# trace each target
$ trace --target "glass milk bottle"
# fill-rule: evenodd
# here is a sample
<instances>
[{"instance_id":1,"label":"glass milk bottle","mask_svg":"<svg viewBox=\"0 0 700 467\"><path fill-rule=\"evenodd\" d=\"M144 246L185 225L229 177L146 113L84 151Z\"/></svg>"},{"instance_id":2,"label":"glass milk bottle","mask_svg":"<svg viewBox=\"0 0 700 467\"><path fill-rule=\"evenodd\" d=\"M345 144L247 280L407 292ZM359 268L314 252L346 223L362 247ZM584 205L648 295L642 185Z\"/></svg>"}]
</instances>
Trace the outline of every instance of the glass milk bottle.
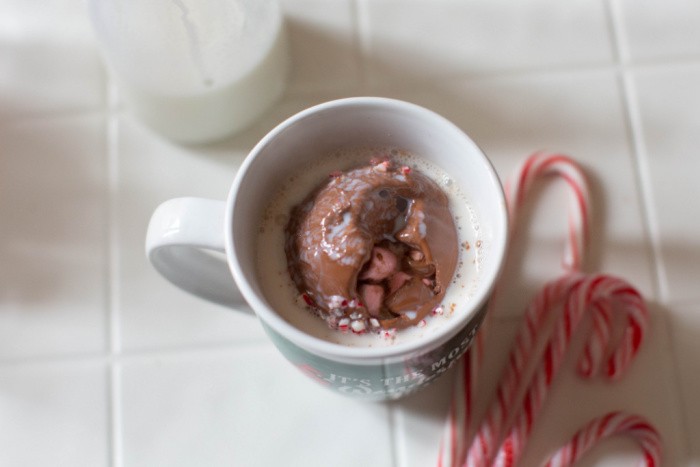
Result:
<instances>
[{"instance_id":1,"label":"glass milk bottle","mask_svg":"<svg viewBox=\"0 0 700 467\"><path fill-rule=\"evenodd\" d=\"M89 12L106 60L128 107L146 124L164 136L183 143L200 143L220 139L250 125L268 109L282 93L286 83L288 64L287 47L280 8L276 0L88 0Z\"/></svg>"}]
</instances>

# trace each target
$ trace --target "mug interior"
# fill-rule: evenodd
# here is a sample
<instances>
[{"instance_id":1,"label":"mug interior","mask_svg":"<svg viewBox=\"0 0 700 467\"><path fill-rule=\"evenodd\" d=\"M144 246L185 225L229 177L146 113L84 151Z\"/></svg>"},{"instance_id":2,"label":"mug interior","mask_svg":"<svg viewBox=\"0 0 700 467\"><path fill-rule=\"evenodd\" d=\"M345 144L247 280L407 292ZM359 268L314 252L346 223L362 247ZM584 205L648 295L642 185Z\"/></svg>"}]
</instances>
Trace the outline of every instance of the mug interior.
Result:
<instances>
[{"instance_id":1,"label":"mug interior","mask_svg":"<svg viewBox=\"0 0 700 467\"><path fill-rule=\"evenodd\" d=\"M227 217L226 245L228 258L235 279L244 297L262 320L295 343L315 353L353 358L384 357L407 353L430 344L438 345L457 333L484 304L501 269L506 246L507 228L506 208L501 185L489 161L475 143L456 126L433 112L413 104L384 98L349 98L318 105L293 116L271 131L252 151L239 171L229 197ZM480 236L490 247L482 263L480 286L468 306L459 317L440 329L429 342L407 342L388 347L358 348L327 342L304 333L289 324L270 307L260 287L256 262L256 239L261 216L275 191L291 174L317 159L340 149L358 147L397 147L413 153L443 169L469 196L469 201L479 217Z\"/></svg>"}]
</instances>

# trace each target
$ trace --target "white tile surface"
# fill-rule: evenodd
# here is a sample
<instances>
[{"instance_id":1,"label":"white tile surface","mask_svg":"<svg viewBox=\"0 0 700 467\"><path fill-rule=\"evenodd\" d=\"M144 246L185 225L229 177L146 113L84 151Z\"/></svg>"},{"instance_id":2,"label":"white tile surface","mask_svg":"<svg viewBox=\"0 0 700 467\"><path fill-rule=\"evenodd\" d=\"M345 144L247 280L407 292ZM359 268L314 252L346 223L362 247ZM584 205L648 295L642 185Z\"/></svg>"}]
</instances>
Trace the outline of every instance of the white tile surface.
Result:
<instances>
[{"instance_id":1,"label":"white tile surface","mask_svg":"<svg viewBox=\"0 0 700 467\"><path fill-rule=\"evenodd\" d=\"M345 89L357 87L360 82L359 56L356 45L357 41L355 26L355 5L351 0L283 0L282 4L285 15L292 63L291 76L289 86L291 91L316 91Z\"/></svg>"},{"instance_id":2,"label":"white tile surface","mask_svg":"<svg viewBox=\"0 0 700 467\"><path fill-rule=\"evenodd\" d=\"M456 366L453 369L443 375L431 386L411 396L392 403L392 414L395 422L396 436L396 466L401 467L436 465L445 419L449 407Z\"/></svg>"},{"instance_id":3,"label":"white tile surface","mask_svg":"<svg viewBox=\"0 0 700 467\"><path fill-rule=\"evenodd\" d=\"M107 219L106 158L104 142L104 118L99 116L60 119L50 118L0 126L0 211L2 218L0 225L0 272L2 285L0 289L0 359L5 358L90 352L102 352L105 348L106 324L106 251Z\"/></svg>"},{"instance_id":4,"label":"white tile surface","mask_svg":"<svg viewBox=\"0 0 700 467\"><path fill-rule=\"evenodd\" d=\"M451 384L449 374L424 392L391 404L362 404L334 395L306 380L270 347L255 319L192 298L161 279L146 262L143 250L146 223L155 206L169 197L189 195L223 198L244 156L272 126L301 109L332 98L363 94L393 96L422 104L447 116L475 138L505 177L528 153L540 149L565 152L580 161L591 176L595 208L593 241L588 269L623 275L660 305L654 305L651 336L627 377L619 383L581 382L566 369L548 402L522 465L533 465L589 418L612 408L645 414L663 433L667 466L700 466L697 347L699 333L697 287L698 241L696 163L700 70L699 9L693 0L494 1L473 0L281 0L288 22L293 65L287 96L250 129L219 144L196 147L176 146L155 136L119 108L105 108L105 78L83 1L0 0L0 465L80 465L121 467L171 465L317 465L418 466L434 464ZM558 272L566 221L562 186L543 186L516 249L487 366L485 385L495 379L527 297ZM580 465L628 465L638 456L631 442L617 439L597 450Z\"/></svg>"},{"instance_id":5,"label":"white tile surface","mask_svg":"<svg viewBox=\"0 0 700 467\"><path fill-rule=\"evenodd\" d=\"M653 269L642 217L634 161L626 131L619 84L613 72L568 72L466 81L448 81L438 88L431 86L386 90L391 95L413 101L442 113L471 135L491 159L504 182L526 156L537 150L566 153L580 162L588 175L591 190L592 230L586 270L607 272L625 277L650 297L653 293ZM563 273L560 266L567 227L567 192L563 182L545 182L540 192L532 198L534 209L524 211L525 221L513 240L512 263L504 280L511 285L501 312L518 314L521 310L513 304L520 296L531 296L544 283Z\"/></svg>"},{"instance_id":6,"label":"white tile surface","mask_svg":"<svg viewBox=\"0 0 700 467\"><path fill-rule=\"evenodd\" d=\"M51 365L42 364L19 367L0 368L0 459L0 466L92 466L97 467L109 465L109 451L106 371L104 365L89 363L60 363Z\"/></svg>"},{"instance_id":7,"label":"white tile surface","mask_svg":"<svg viewBox=\"0 0 700 467\"><path fill-rule=\"evenodd\" d=\"M665 68L652 68L635 72L633 78L641 126L644 152L643 161L648 183L652 222L660 255L661 284L664 301L683 301L700 298L698 283L700 279L700 229L698 185L693 176L700 170L700 160L697 156L697 149L700 145L700 112L700 65L679 65Z\"/></svg>"},{"instance_id":8,"label":"white tile surface","mask_svg":"<svg viewBox=\"0 0 700 467\"><path fill-rule=\"evenodd\" d=\"M426 79L457 74L470 75L512 70L610 63L612 59L612 51L608 37L604 5L603 1L578 1L563 3L550 0L519 2L480 0L465 1L443 0L360 0L360 26L367 35L364 39L370 76L373 81L389 81L397 83L415 79Z\"/></svg>"},{"instance_id":9,"label":"white tile surface","mask_svg":"<svg viewBox=\"0 0 700 467\"><path fill-rule=\"evenodd\" d=\"M625 33L622 38L626 45L625 52L625 58L634 62L642 62L652 60L665 60L697 56L700 52L700 4L692 0L612 0L621 20L622 29Z\"/></svg>"},{"instance_id":10,"label":"white tile surface","mask_svg":"<svg viewBox=\"0 0 700 467\"><path fill-rule=\"evenodd\" d=\"M611 383L603 379L581 380L574 372L572 359L563 369L543 409L541 420L533 431L531 442L523 459L523 465L534 465L554 449L562 445L582 426L593 418L615 410L620 410L645 417L657 428L663 440L665 450L662 465L689 465L685 454L687 446L683 426L683 411L675 381L675 369L663 309L651 305L650 331L638 355L622 380ZM628 440L616 439L602 444L581 462L581 466L609 466L634 465L641 458L638 448Z\"/></svg>"},{"instance_id":11,"label":"white tile surface","mask_svg":"<svg viewBox=\"0 0 700 467\"><path fill-rule=\"evenodd\" d=\"M669 314L670 324L671 347L676 357L676 364L682 396L683 412L683 420L685 424L686 439L689 445L689 459L694 460L696 466L700 464L700 405L700 362L697 356L700 349L698 338L700 334L700 301L666 310Z\"/></svg>"},{"instance_id":12,"label":"white tile surface","mask_svg":"<svg viewBox=\"0 0 700 467\"><path fill-rule=\"evenodd\" d=\"M148 262L144 252L145 238L148 222L153 211L160 203L174 197L193 196L225 200L239 165L253 146L267 131L292 114L332 97L322 96L283 99L264 117L250 129L228 140L207 146L181 146L168 142L152 132L128 114L119 115L117 150L117 191L115 199L117 267L115 289L121 347L126 350L181 345L215 344L264 339L264 334L256 319L247 313L211 304L177 289L159 275Z\"/></svg>"},{"instance_id":13,"label":"white tile surface","mask_svg":"<svg viewBox=\"0 0 700 467\"><path fill-rule=\"evenodd\" d=\"M189 466L193 465L222 466L269 466L282 462L289 465L324 466L391 466L391 446L387 409L384 405L358 402L332 393L310 381L285 361L268 343L259 347L242 348L240 352L190 356L176 356L151 360L125 363L122 371L124 422L124 464L128 466Z\"/></svg>"},{"instance_id":14,"label":"white tile surface","mask_svg":"<svg viewBox=\"0 0 700 467\"><path fill-rule=\"evenodd\" d=\"M535 425L522 460L522 466L542 465L548 454L566 443L577 430L594 418L615 410L620 410L644 416L658 429L665 443L664 465L690 465L681 453L685 452L686 443L681 405L675 383L675 368L663 309L651 306L652 318L651 331L626 376L619 382L611 383L602 379L584 380L577 376L574 369L576 349L580 347L585 328L581 328L564 364L552 386L546 402ZM430 465L436 461L444 419L451 393L450 383L453 376L447 375L440 383L416 395L396 403L399 409L398 422L398 455L401 467ZM495 320L488 339L486 356L476 411L483 411L494 389L520 324L520 319ZM640 456L638 448L627 439L617 439L602 444L576 465L595 466L608 466L633 465ZM654 371L655 377L648 377Z\"/></svg>"},{"instance_id":15,"label":"white tile surface","mask_svg":"<svg viewBox=\"0 0 700 467\"><path fill-rule=\"evenodd\" d=\"M167 345L220 342L226 342L235 339L259 339L262 333L256 320L246 312L229 310L194 297L177 289L159 275L147 261L144 250L146 230L151 214L159 204L171 198L183 196L197 196L224 200L238 165L244 156L239 150L215 153L174 145L159 138L130 117L119 119L119 136L118 185L115 206L117 229L116 237L118 264L116 288L122 348L129 349Z\"/></svg>"},{"instance_id":16,"label":"white tile surface","mask_svg":"<svg viewBox=\"0 0 700 467\"><path fill-rule=\"evenodd\" d=\"M4 0L0 5L0 93L0 121L27 115L33 115L46 112L60 112L100 108L104 102L104 73L83 0L52 1L32 0Z\"/></svg>"}]
</instances>

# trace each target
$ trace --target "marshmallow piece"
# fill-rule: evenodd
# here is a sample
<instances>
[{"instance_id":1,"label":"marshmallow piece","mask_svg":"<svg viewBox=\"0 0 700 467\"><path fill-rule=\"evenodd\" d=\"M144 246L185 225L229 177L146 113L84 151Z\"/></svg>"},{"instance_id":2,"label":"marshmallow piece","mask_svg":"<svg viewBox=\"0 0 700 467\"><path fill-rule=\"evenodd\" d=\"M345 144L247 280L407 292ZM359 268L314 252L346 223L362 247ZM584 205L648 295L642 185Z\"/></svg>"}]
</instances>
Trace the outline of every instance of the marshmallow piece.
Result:
<instances>
[{"instance_id":1,"label":"marshmallow piece","mask_svg":"<svg viewBox=\"0 0 700 467\"><path fill-rule=\"evenodd\" d=\"M364 284L359 287L359 293L366 308L370 315L378 318L384 297L384 288L380 285Z\"/></svg>"},{"instance_id":2,"label":"marshmallow piece","mask_svg":"<svg viewBox=\"0 0 700 467\"><path fill-rule=\"evenodd\" d=\"M381 281L387 278L397 270L398 260L395 254L388 249L376 246L372 250L372 251L370 260L358 279L363 280Z\"/></svg>"}]
</instances>

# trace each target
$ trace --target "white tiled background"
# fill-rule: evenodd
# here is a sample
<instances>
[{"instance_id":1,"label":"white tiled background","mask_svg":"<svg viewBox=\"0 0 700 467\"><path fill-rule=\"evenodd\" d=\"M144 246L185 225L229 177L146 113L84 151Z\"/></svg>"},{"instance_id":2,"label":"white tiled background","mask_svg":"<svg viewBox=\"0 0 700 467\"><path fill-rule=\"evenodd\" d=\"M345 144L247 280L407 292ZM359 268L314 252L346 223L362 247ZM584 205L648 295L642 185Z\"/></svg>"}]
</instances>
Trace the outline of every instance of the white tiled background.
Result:
<instances>
[{"instance_id":1,"label":"white tiled background","mask_svg":"<svg viewBox=\"0 0 700 467\"><path fill-rule=\"evenodd\" d=\"M223 198L240 163L254 143L282 119L310 105L333 98L369 94L401 98L432 108L457 123L483 147L504 178L526 154L541 149L565 152L580 160L590 175L595 205L594 235L587 267L623 276L639 287L651 302L651 333L627 377L619 383L580 380L567 370L558 378L522 463L533 467L591 417L615 408L640 413L656 424L665 441L664 465L700 466L700 183L700 2L685 0L284 0L294 66L286 96L252 128L219 144L184 148L157 137L117 105L117 95L103 67L82 0L0 0L0 466L9 466L397 466L433 466L451 385L450 375L422 393L392 404L364 404L325 392L296 372L271 348L254 318L196 300L166 283L147 265L142 248L149 214L163 199L183 195ZM494 379L527 300L543 282L557 275L565 219L557 185L546 187L516 248L519 258L506 276L511 291L498 312L491 342L488 379ZM634 465L638 453L628 440L613 440L595 450L580 465Z\"/></svg>"}]
</instances>

